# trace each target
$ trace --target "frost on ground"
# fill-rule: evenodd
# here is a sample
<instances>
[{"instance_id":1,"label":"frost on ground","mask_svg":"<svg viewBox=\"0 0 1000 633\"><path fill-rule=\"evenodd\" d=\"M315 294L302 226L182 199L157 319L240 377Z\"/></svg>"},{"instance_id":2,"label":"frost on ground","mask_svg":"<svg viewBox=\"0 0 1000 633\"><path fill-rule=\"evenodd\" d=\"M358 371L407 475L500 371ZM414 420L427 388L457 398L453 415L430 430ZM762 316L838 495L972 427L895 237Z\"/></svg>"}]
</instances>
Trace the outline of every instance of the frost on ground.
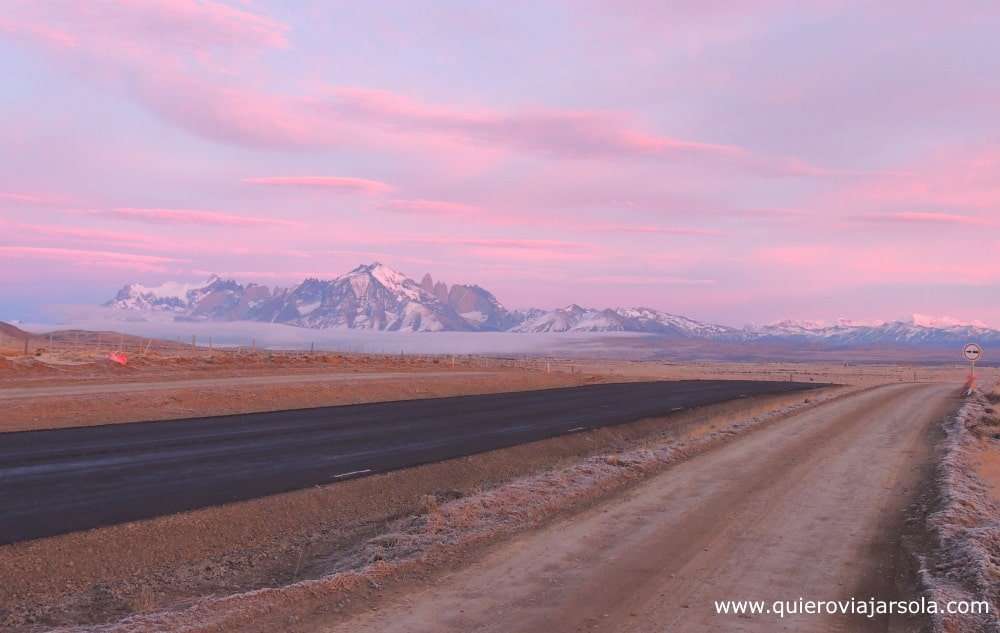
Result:
<instances>
[{"instance_id":1,"label":"frost on ground","mask_svg":"<svg viewBox=\"0 0 1000 633\"><path fill-rule=\"evenodd\" d=\"M666 467L757 426L846 393L838 389L752 417L736 421L716 431L681 439L659 436L641 441L622 451L588 457L573 464L517 479L480 493L461 497L446 494L425 497L423 511L394 521L381 532L350 551L341 553L322 577L307 579L286 586L261 589L229 596L205 598L183 610L137 615L116 623L87 628L92 631L123 632L152 631L217 632L243 630L279 630L315 611L336 612L350 608L386 584L410 576L422 576L432 570L452 564L476 548L541 524L561 512L571 511L660 471Z\"/></svg>"},{"instance_id":2,"label":"frost on ground","mask_svg":"<svg viewBox=\"0 0 1000 633\"><path fill-rule=\"evenodd\" d=\"M936 500L934 509L927 519L933 550L920 558L922 583L929 598L943 605L949 601L988 600L990 614L984 615L955 615L939 614L931 618L936 633L1000 633L1000 513L1000 506L985 483L978 475L975 467L978 456L983 450L1000 451L1000 422L992 405L983 394L976 391L946 424L942 458L936 476Z\"/></svg>"}]
</instances>

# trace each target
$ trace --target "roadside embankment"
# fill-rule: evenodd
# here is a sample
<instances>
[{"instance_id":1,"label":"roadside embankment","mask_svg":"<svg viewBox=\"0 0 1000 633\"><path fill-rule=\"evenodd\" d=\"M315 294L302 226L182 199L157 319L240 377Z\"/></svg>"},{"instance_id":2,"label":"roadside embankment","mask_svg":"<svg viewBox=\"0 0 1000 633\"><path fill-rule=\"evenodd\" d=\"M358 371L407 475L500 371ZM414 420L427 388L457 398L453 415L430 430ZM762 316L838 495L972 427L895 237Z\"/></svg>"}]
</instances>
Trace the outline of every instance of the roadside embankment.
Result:
<instances>
[{"instance_id":1,"label":"roadside embankment","mask_svg":"<svg viewBox=\"0 0 1000 633\"><path fill-rule=\"evenodd\" d=\"M934 633L995 633L1000 631L1000 491L1000 416L997 411L998 391L987 394L976 390L966 400L960 410L945 422L934 486L926 515L926 532L921 552L917 554L922 588L928 597L942 606L951 601L988 601L989 614L939 614L930 616Z\"/></svg>"}]
</instances>

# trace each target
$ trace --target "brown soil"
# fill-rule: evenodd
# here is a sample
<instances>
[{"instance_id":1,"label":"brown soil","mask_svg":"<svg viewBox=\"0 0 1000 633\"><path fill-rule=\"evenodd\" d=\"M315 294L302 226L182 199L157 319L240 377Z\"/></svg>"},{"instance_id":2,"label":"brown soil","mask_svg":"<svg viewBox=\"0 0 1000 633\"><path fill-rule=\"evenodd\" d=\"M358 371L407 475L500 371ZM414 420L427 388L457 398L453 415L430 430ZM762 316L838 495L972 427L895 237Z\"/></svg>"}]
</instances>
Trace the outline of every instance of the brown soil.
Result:
<instances>
[{"instance_id":1,"label":"brown soil","mask_svg":"<svg viewBox=\"0 0 1000 633\"><path fill-rule=\"evenodd\" d=\"M391 356L351 354L258 353L183 349L149 353L132 358L125 368L105 359L106 352L68 348L29 357L0 358L0 405L5 410L0 422L0 432L157 419L168 419L425 397L471 394L573 385L595 380L682 379L738 379L793 380L868 386L892 382L960 380L966 369L959 367L918 368L886 365L845 366L841 364L659 363L466 357ZM385 380L372 380L373 374L386 373Z\"/></svg>"},{"instance_id":2,"label":"brown soil","mask_svg":"<svg viewBox=\"0 0 1000 633\"><path fill-rule=\"evenodd\" d=\"M1000 501L1000 455L993 446L984 443L981 448L979 455L979 460L977 466L977 471L981 479L988 484L995 500Z\"/></svg>"},{"instance_id":3,"label":"brown soil","mask_svg":"<svg viewBox=\"0 0 1000 633\"><path fill-rule=\"evenodd\" d=\"M591 375L502 369L477 371L423 371L346 374L335 372L329 374L263 375L274 380L273 384L225 382L226 378L196 378L196 387L185 381L175 388L166 388L180 380L165 381L143 390L144 383L107 383L100 385L104 392L24 397L25 388L18 388L18 398L3 398L4 389L0 386L0 399L4 412L0 422L0 432L127 422L155 419L159 420L406 399L488 393L569 386L598 380ZM114 392L115 384L129 387L128 391ZM39 385L30 389L44 392L50 388ZM297 377L300 382L289 382Z\"/></svg>"},{"instance_id":4,"label":"brown soil","mask_svg":"<svg viewBox=\"0 0 1000 633\"><path fill-rule=\"evenodd\" d=\"M1000 385L987 395L987 399L990 404L984 415L974 430L981 436L975 456L976 470L982 481L986 483L994 499L1000 503L1000 452L997 448L996 440L1000 438Z\"/></svg>"}]
</instances>

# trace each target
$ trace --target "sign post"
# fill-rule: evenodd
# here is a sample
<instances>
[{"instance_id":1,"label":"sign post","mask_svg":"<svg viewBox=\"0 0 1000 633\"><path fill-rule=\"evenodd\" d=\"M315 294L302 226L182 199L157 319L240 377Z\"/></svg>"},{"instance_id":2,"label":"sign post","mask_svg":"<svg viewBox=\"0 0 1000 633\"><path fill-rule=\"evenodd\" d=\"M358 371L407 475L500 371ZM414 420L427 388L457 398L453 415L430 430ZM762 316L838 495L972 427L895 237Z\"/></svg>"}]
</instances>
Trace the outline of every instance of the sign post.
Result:
<instances>
[{"instance_id":1,"label":"sign post","mask_svg":"<svg viewBox=\"0 0 1000 633\"><path fill-rule=\"evenodd\" d=\"M977 361L981 359L983 352L982 348L977 343L969 343L964 347L963 352L964 357L971 362L970 383L970 392L975 384L975 370Z\"/></svg>"}]
</instances>

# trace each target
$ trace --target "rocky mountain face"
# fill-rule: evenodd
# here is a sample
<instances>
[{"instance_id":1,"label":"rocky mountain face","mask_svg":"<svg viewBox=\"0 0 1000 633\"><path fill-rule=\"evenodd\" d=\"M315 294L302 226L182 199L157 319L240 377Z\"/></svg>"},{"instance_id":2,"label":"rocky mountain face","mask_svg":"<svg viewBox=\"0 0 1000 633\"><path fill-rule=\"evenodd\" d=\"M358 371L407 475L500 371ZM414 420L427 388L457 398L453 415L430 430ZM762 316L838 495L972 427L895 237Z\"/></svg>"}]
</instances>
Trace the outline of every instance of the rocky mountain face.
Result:
<instances>
[{"instance_id":1,"label":"rocky mountain face","mask_svg":"<svg viewBox=\"0 0 1000 633\"><path fill-rule=\"evenodd\" d=\"M845 321L829 324L789 321L741 329L697 321L686 317L643 307L595 309L574 304L552 310L508 310L493 294L478 285L446 284L425 274L420 283L378 262L359 267L331 280L307 279L292 288L272 288L252 283L246 285L214 276L202 283L186 284L173 282L151 287L133 283L125 286L106 306L135 313L165 313L181 320L243 320L272 322L310 328L339 328L421 332L458 331L506 331L522 333L635 332L679 339L736 342L775 342L818 345L825 347L864 347L882 345L925 346L957 346L973 340L988 344L1000 343L1000 330L954 322L936 322L916 316L910 320L862 324Z\"/></svg>"},{"instance_id":2,"label":"rocky mountain face","mask_svg":"<svg viewBox=\"0 0 1000 633\"><path fill-rule=\"evenodd\" d=\"M704 323L680 316L644 307L605 309L584 308L574 303L566 307L540 313L524 321L512 329L519 332L641 332L681 338L738 338L742 331L722 326Z\"/></svg>"},{"instance_id":3,"label":"rocky mountain face","mask_svg":"<svg viewBox=\"0 0 1000 633\"><path fill-rule=\"evenodd\" d=\"M475 329L487 331L502 331L510 329L524 320L525 313L508 311L496 298L493 294L477 285L468 285L456 284L451 286L439 281L435 283L430 274L425 274L419 286L434 295L437 299L451 308Z\"/></svg>"},{"instance_id":4,"label":"rocky mountain face","mask_svg":"<svg viewBox=\"0 0 1000 633\"><path fill-rule=\"evenodd\" d=\"M832 325L803 322L786 321L747 330L746 336L755 340L776 340L790 342L818 342L827 346L860 347L879 345L932 346L960 346L971 341L983 343L1000 343L1000 331L979 325L959 324L929 324L916 317L910 319L870 324L859 324L844 320Z\"/></svg>"},{"instance_id":5,"label":"rocky mountain face","mask_svg":"<svg viewBox=\"0 0 1000 633\"><path fill-rule=\"evenodd\" d=\"M308 279L286 293L282 293L271 302L270 321L312 328L329 328L333 327L397 331L442 331L469 330L473 328L448 305L404 275L382 264L361 265L347 274L331 280Z\"/></svg>"},{"instance_id":6,"label":"rocky mountain face","mask_svg":"<svg viewBox=\"0 0 1000 633\"><path fill-rule=\"evenodd\" d=\"M260 320L260 313L273 298L272 290L265 286L254 284L244 285L232 280L224 280L215 275L201 284L185 284L170 282L157 286L149 287L133 283L122 288L115 297L104 305L117 309L138 312L171 312L182 318L224 320Z\"/></svg>"},{"instance_id":7,"label":"rocky mountain face","mask_svg":"<svg viewBox=\"0 0 1000 633\"><path fill-rule=\"evenodd\" d=\"M312 328L344 328L401 331L449 331L475 329L451 308L410 279L386 266L375 263L360 266L346 274L331 280L307 279L293 288L272 290L256 284L245 285L213 276L202 284L169 283L154 287L131 284L125 286L107 306L116 309L143 312L172 312L176 318L196 320L244 320L273 322Z\"/></svg>"}]
</instances>

